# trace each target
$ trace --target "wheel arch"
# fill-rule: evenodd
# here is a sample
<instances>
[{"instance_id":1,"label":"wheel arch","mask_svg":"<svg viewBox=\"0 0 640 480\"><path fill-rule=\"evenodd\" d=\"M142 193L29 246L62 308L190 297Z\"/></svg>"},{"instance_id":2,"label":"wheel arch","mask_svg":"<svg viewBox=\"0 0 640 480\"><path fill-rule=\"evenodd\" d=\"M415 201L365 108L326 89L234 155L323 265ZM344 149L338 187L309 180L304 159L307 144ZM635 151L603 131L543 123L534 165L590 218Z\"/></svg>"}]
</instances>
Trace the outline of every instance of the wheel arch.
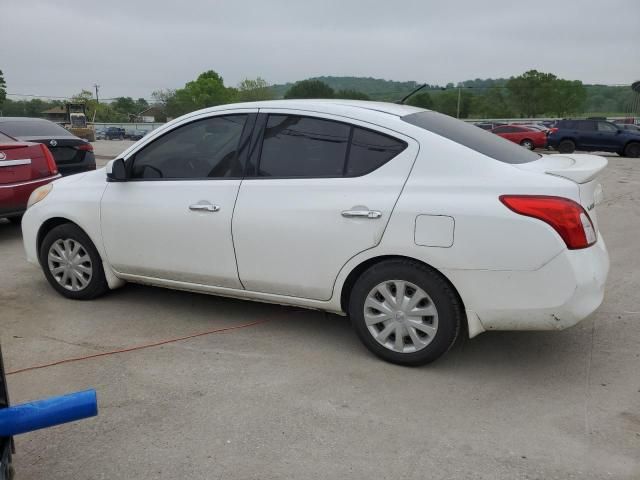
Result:
<instances>
[{"instance_id":1,"label":"wheel arch","mask_svg":"<svg viewBox=\"0 0 640 480\"><path fill-rule=\"evenodd\" d=\"M36 239L36 247L39 256L40 249L43 241L45 237L51 230L60 225L68 223L72 224L83 230L86 234L86 230L79 225L75 222L67 218L63 217L52 217L43 222L41 226L39 227Z\"/></svg>"},{"instance_id":2,"label":"wheel arch","mask_svg":"<svg viewBox=\"0 0 640 480\"><path fill-rule=\"evenodd\" d=\"M354 285L363 272L374 265L389 260L408 260L422 265L437 272L449 285L452 289L460 303L462 307L462 311L465 316L463 323L463 328L468 329L468 321L465 313L466 311L464 302L456 287L447 276L443 274L440 270L425 262L416 258L403 255L378 255L364 260L351 269L341 287L340 300L340 306L344 312L348 312L348 304L350 295Z\"/></svg>"}]
</instances>

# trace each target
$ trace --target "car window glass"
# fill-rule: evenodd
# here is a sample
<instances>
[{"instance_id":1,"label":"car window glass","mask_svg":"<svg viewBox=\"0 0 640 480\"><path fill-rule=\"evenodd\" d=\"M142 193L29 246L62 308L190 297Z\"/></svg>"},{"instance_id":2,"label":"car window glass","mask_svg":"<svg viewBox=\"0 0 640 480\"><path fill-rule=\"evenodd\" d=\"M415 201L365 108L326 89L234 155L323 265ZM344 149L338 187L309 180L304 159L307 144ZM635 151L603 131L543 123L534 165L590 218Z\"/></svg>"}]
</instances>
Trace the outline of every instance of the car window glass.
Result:
<instances>
[{"instance_id":1,"label":"car window glass","mask_svg":"<svg viewBox=\"0 0 640 480\"><path fill-rule=\"evenodd\" d=\"M578 130L581 131L593 131L596 129L595 126L595 122L591 121L580 121L582 122L577 122L578 124Z\"/></svg>"},{"instance_id":2,"label":"car window glass","mask_svg":"<svg viewBox=\"0 0 640 480\"><path fill-rule=\"evenodd\" d=\"M244 170L238 158L238 145L247 116L243 114L213 117L193 122L175 129L163 135L137 153L133 161L132 178L164 178L179 179L241 177Z\"/></svg>"},{"instance_id":3,"label":"car window glass","mask_svg":"<svg viewBox=\"0 0 640 480\"><path fill-rule=\"evenodd\" d=\"M507 133L507 127L497 127L493 129L493 133Z\"/></svg>"},{"instance_id":4,"label":"car window glass","mask_svg":"<svg viewBox=\"0 0 640 480\"><path fill-rule=\"evenodd\" d=\"M346 172L346 176L357 176L364 175L373 171L381 166L396 156L407 147L406 143L392 137L365 129L354 127L352 137L352 141L350 146Z\"/></svg>"},{"instance_id":5,"label":"car window glass","mask_svg":"<svg viewBox=\"0 0 640 480\"><path fill-rule=\"evenodd\" d=\"M520 164L538 160L541 156L497 135L477 128L472 125L443 114L431 111L424 111L411 114L401 117L403 121L465 146L500 162L511 164Z\"/></svg>"},{"instance_id":6,"label":"car window glass","mask_svg":"<svg viewBox=\"0 0 640 480\"><path fill-rule=\"evenodd\" d=\"M602 132L613 133L617 132L619 130L615 126L607 122L598 122L598 131Z\"/></svg>"},{"instance_id":7,"label":"car window glass","mask_svg":"<svg viewBox=\"0 0 640 480\"><path fill-rule=\"evenodd\" d=\"M346 158L350 129L350 125L323 119L297 116L293 115L269 115L265 130L259 164L258 176L265 177L329 177L342 176Z\"/></svg>"},{"instance_id":8,"label":"car window glass","mask_svg":"<svg viewBox=\"0 0 640 480\"><path fill-rule=\"evenodd\" d=\"M58 137L67 136L73 136L68 130L50 121L41 119L30 119L26 120L10 120L0 121L0 132L1 132L14 137L28 137L41 136L50 137L54 136Z\"/></svg>"}]
</instances>

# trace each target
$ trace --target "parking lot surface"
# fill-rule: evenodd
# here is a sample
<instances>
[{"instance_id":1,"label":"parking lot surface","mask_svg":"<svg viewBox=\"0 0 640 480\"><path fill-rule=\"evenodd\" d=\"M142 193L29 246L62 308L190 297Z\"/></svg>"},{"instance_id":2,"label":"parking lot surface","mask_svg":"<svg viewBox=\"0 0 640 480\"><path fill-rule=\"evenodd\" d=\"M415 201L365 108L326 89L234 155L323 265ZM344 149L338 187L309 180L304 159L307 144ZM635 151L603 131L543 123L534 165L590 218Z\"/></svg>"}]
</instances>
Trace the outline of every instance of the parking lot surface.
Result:
<instances>
[{"instance_id":1,"label":"parking lot surface","mask_svg":"<svg viewBox=\"0 0 640 480\"><path fill-rule=\"evenodd\" d=\"M605 303L592 317L563 332L490 332L460 343L440 361L422 368L405 368L384 363L368 353L352 333L347 318L311 311L132 285L89 303L64 300L49 287L40 271L24 260L20 229L0 220L0 337L8 370L116 349L264 319L259 325L143 350L50 367L8 376L13 403L90 388L98 389L99 417L17 437L17 479L187 478L194 479L348 478L387 479L623 479L640 478L640 276L640 165L637 160L612 156L603 178L605 201L598 208L599 223L612 259Z\"/></svg>"}]
</instances>

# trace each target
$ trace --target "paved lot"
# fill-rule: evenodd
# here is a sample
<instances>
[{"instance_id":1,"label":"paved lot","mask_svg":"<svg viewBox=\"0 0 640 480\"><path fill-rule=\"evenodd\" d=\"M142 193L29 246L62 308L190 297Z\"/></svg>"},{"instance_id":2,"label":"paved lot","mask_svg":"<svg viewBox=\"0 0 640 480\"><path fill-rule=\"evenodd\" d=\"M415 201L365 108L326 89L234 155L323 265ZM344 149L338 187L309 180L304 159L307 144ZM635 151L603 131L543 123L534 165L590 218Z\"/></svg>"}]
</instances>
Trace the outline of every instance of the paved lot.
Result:
<instances>
[{"instance_id":1,"label":"paved lot","mask_svg":"<svg viewBox=\"0 0 640 480\"><path fill-rule=\"evenodd\" d=\"M372 357L358 342L344 318L316 312L131 285L93 302L75 302L63 299L49 288L40 271L24 262L19 229L0 222L0 335L8 370L258 320L269 320L258 326L144 350L38 370L8 377L13 402L17 402L93 387L99 391L100 414L97 418L18 437L15 461L19 479L177 479L363 478L372 479L567 479L640 478L640 259L637 254L640 231L640 167L637 160L612 157L604 179L605 203L599 207L599 220L611 254L612 266L605 303L597 313L574 328L561 332L486 333L462 343L435 365L413 369L388 365Z\"/></svg>"},{"instance_id":2,"label":"paved lot","mask_svg":"<svg viewBox=\"0 0 640 480\"><path fill-rule=\"evenodd\" d=\"M96 162L98 167L103 166L109 159L114 158L119 154L135 143L135 141L127 140L98 140L93 142L94 150L96 157Z\"/></svg>"}]
</instances>

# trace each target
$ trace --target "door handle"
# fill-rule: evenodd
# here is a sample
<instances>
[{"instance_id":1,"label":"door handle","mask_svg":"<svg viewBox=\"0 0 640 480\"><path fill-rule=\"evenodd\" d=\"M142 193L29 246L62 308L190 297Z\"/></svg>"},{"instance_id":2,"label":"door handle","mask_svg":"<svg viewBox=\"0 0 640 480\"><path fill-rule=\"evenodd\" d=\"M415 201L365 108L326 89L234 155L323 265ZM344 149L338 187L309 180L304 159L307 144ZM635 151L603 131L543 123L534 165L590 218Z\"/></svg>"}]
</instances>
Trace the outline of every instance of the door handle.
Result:
<instances>
[{"instance_id":1,"label":"door handle","mask_svg":"<svg viewBox=\"0 0 640 480\"><path fill-rule=\"evenodd\" d=\"M365 208L357 207L352 208L354 209L342 211L342 216L348 218L352 218L359 217L363 218L376 219L382 217L382 212L375 210L370 210Z\"/></svg>"},{"instance_id":2,"label":"door handle","mask_svg":"<svg viewBox=\"0 0 640 480\"><path fill-rule=\"evenodd\" d=\"M218 205L214 205L210 203L196 203L198 204L193 204L189 206L189 210L194 211L219 212L220 208Z\"/></svg>"}]
</instances>

